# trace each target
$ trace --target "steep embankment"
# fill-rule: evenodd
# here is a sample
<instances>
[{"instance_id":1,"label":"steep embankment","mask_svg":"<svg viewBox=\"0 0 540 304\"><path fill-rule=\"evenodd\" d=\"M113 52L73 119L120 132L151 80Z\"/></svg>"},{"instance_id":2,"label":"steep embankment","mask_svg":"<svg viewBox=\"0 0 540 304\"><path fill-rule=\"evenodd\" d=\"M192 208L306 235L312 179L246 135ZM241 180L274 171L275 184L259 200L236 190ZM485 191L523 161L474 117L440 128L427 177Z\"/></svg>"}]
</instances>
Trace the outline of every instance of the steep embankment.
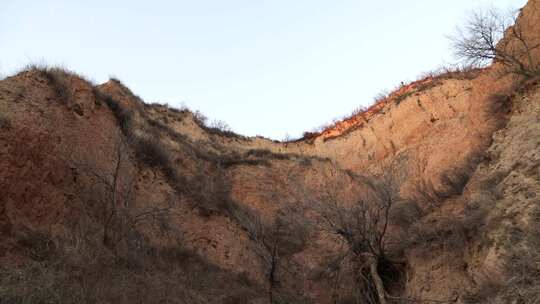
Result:
<instances>
[{"instance_id":1,"label":"steep embankment","mask_svg":"<svg viewBox=\"0 0 540 304\"><path fill-rule=\"evenodd\" d=\"M406 301L430 300L465 303L486 302L495 298L507 301L538 297L540 239L538 235L540 176L539 142L540 92L537 82L518 83L510 76L500 77L501 66L495 65L487 69L441 74L407 85L363 113L358 114L309 139L284 144L260 138L248 138L205 126L193 112L146 104L115 79L97 87L66 70L35 67L0 81L0 302L15 303L53 302L112 303L353 303L360 298L376 295L365 266L369 258L350 234L359 224L348 220L363 218L367 231L380 233L385 254L376 258L382 285L391 296ZM520 20L538 20L538 1L530 1ZM534 25L529 32L538 33Z\"/></svg>"}]
</instances>

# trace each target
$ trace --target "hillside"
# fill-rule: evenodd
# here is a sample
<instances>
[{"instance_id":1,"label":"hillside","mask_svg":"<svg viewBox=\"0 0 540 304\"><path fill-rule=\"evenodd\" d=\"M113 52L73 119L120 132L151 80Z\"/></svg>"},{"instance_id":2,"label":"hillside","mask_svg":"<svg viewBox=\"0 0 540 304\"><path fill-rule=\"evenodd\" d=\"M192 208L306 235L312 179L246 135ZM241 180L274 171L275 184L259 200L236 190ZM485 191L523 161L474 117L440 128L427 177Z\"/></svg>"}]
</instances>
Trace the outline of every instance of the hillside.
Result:
<instances>
[{"instance_id":1,"label":"hillside","mask_svg":"<svg viewBox=\"0 0 540 304\"><path fill-rule=\"evenodd\" d=\"M540 303L540 78L503 74L504 66L497 62L485 68L445 71L405 85L363 112L359 112L321 132L296 141L278 142L258 137L246 137L206 125L200 114L157 104L147 104L116 78L97 86L73 72L57 68L31 66L16 75L0 80L0 303L363 303ZM530 0L517 21L525 25L529 41L540 39L540 1ZM380 289L385 289L385 299L381 299ZM540 60L540 52L530 54Z\"/></svg>"}]
</instances>

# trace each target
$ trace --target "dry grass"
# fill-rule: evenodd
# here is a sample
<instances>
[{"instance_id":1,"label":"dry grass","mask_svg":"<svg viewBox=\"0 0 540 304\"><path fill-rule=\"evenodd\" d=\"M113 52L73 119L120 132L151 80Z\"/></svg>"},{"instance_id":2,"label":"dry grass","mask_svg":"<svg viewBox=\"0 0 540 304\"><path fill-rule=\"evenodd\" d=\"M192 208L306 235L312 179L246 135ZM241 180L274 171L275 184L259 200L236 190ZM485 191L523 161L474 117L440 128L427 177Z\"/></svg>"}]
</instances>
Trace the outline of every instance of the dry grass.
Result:
<instances>
[{"instance_id":1,"label":"dry grass","mask_svg":"<svg viewBox=\"0 0 540 304\"><path fill-rule=\"evenodd\" d=\"M227 215L234 219L234 215L240 207L237 203L231 200L228 192L229 187L224 175L218 172L224 169L239 165L269 165L267 161L261 158L253 158L249 155L243 155L234 152L230 153L217 154L173 130L168 126L151 118L146 113L139 111L137 107L133 110L128 110L119 102L110 96L102 94L96 90L95 95L106 103L112 111L137 158L144 164L150 167L158 168L163 174L172 188L176 190L177 194L187 197L194 208L198 209L201 215L208 216L219 214ZM194 174L177 170L173 155L170 151L171 147L164 142L165 135L178 144L182 152L176 154L185 159L182 161L195 165ZM136 115L138 120L134 120Z\"/></svg>"},{"instance_id":2,"label":"dry grass","mask_svg":"<svg viewBox=\"0 0 540 304\"><path fill-rule=\"evenodd\" d=\"M223 303L225 298L250 299L263 297L263 290L242 276L224 270L215 265L209 263L193 252L181 248L157 249L146 248L144 252L121 256L114 256L85 247L85 252L74 253L84 255L88 263L71 263L67 257L59 256L43 261L30 261L20 267L12 268L0 268L0 297L3 303Z\"/></svg>"},{"instance_id":3,"label":"dry grass","mask_svg":"<svg viewBox=\"0 0 540 304\"><path fill-rule=\"evenodd\" d=\"M91 82L86 79L82 76L68 69L60 67L53 67L42 64L32 64L27 66L22 70L27 71L36 72L38 73L47 80L49 84L53 89L57 98L65 104L69 104L73 102L72 78L77 78L87 83L91 87Z\"/></svg>"},{"instance_id":4,"label":"dry grass","mask_svg":"<svg viewBox=\"0 0 540 304\"><path fill-rule=\"evenodd\" d=\"M268 159L284 160L288 160L291 159L291 155L289 154L275 153L269 150L263 149L251 149L245 154L247 158L248 157L251 156Z\"/></svg>"},{"instance_id":5,"label":"dry grass","mask_svg":"<svg viewBox=\"0 0 540 304\"><path fill-rule=\"evenodd\" d=\"M535 207L531 214L530 225L526 231L512 226L507 227L504 235L506 239L502 241L506 247L505 254L503 255L504 263L504 269L507 280L503 281L498 280L488 275L483 276L481 282L474 291L464 297L465 303L469 304L478 303L512 303L535 304L540 302L540 223L540 207Z\"/></svg>"},{"instance_id":6,"label":"dry grass","mask_svg":"<svg viewBox=\"0 0 540 304\"><path fill-rule=\"evenodd\" d=\"M219 214L227 215L238 222L239 214L247 214L246 210L230 198L229 189L230 187L222 170L239 165L245 165L256 166L260 165L269 166L268 159L288 159L288 157L264 151L255 151L247 152L243 155L235 152L231 152L219 154L211 151L200 144L192 141L184 135L180 134L161 122L151 118L145 113L140 111L136 108L132 110L128 110L119 102L110 96L102 94L96 90L95 95L107 104L116 118L130 146L139 160L148 166L160 169L172 188L176 190L177 194L188 197L193 207L198 209L201 215L208 216ZM182 161L195 165L194 174L179 171L170 151L171 147L164 143L164 137L168 137L179 145L182 152L176 154L185 159ZM140 117L135 121L135 116Z\"/></svg>"},{"instance_id":7,"label":"dry grass","mask_svg":"<svg viewBox=\"0 0 540 304\"><path fill-rule=\"evenodd\" d=\"M427 254L435 248L441 248L445 250L453 251L460 248L466 248L472 240L486 244L489 240L478 236L484 235L486 230L487 207L476 204L465 209L461 215L454 215L430 217L414 223L408 230L408 239L405 247L416 248L419 253Z\"/></svg>"},{"instance_id":8,"label":"dry grass","mask_svg":"<svg viewBox=\"0 0 540 304\"><path fill-rule=\"evenodd\" d=\"M126 136L130 136L132 132L131 127L132 129L133 111L128 109L121 105L121 103L113 98L112 96L105 94L100 91L94 86L93 92L97 102L99 103L104 102L109 108L111 110L123 132Z\"/></svg>"},{"instance_id":9,"label":"dry grass","mask_svg":"<svg viewBox=\"0 0 540 304\"><path fill-rule=\"evenodd\" d=\"M535 206L530 215L529 224L525 231L519 229L514 231L515 237L510 232L509 235L516 240L522 240L517 242L513 241L509 244L513 250L509 250L505 257L505 268L506 272L511 279L506 285L502 292L503 298L517 300L519 303L532 304L540 302L540 206Z\"/></svg>"},{"instance_id":10,"label":"dry grass","mask_svg":"<svg viewBox=\"0 0 540 304\"><path fill-rule=\"evenodd\" d=\"M395 225L406 231L415 223L424 216L423 211L415 201L406 200L397 203L392 209L390 215L390 222Z\"/></svg>"}]
</instances>

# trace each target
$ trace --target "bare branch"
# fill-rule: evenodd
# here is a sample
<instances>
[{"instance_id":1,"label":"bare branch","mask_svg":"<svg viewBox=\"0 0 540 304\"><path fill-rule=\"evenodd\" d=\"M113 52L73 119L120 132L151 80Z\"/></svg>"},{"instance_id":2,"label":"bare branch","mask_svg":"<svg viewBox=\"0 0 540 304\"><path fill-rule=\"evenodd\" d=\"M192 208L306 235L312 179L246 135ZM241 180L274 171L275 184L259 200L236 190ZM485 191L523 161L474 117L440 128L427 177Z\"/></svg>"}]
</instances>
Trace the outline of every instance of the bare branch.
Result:
<instances>
[{"instance_id":1,"label":"bare branch","mask_svg":"<svg viewBox=\"0 0 540 304\"><path fill-rule=\"evenodd\" d=\"M499 63L506 67L506 73L510 73L529 77L540 74L540 62L534 58L531 52L540 46L540 41L532 41L530 37L526 37L524 28L530 27L530 24L524 24L525 20L518 20L516 12L502 13L493 8L485 10L474 12L470 17L465 26L458 28L455 34L450 38L456 57L465 63L470 65L483 67L493 62Z\"/></svg>"}]
</instances>

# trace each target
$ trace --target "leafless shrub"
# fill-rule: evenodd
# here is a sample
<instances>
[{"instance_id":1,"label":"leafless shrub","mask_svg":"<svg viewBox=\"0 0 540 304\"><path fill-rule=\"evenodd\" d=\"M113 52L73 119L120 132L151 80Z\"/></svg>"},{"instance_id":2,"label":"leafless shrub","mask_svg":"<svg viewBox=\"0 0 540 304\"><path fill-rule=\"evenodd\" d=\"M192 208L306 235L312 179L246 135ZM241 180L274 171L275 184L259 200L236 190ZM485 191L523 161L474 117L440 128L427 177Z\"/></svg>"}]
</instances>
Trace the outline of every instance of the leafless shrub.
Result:
<instances>
[{"instance_id":1,"label":"leafless shrub","mask_svg":"<svg viewBox=\"0 0 540 304\"><path fill-rule=\"evenodd\" d=\"M194 207L198 209L201 215L205 216L209 216L217 214L228 216L233 220L237 220L236 215L245 211L239 203L231 199L230 192L230 185L218 166L214 175L205 174L205 175L200 174L188 179L186 185L183 186L188 188L188 195L192 198Z\"/></svg>"},{"instance_id":2,"label":"leafless shrub","mask_svg":"<svg viewBox=\"0 0 540 304\"><path fill-rule=\"evenodd\" d=\"M238 134L234 133L226 123L219 121L217 124L215 120L210 126L204 126L203 129L210 134L211 134L232 138L244 138L244 137Z\"/></svg>"},{"instance_id":3,"label":"leafless shrub","mask_svg":"<svg viewBox=\"0 0 540 304\"><path fill-rule=\"evenodd\" d=\"M455 51L456 57L471 65L478 66L484 66L493 61L501 64L506 67L506 72L527 77L531 77L539 74L540 70L540 62L533 57L533 52L540 47L540 42L531 38L526 32L532 24L525 24L525 20L519 20L515 12L504 14L492 8L486 10L474 12L470 17L465 26L458 28L457 32L451 39L453 47ZM535 19L529 22L536 22Z\"/></svg>"},{"instance_id":4,"label":"leafless shrub","mask_svg":"<svg viewBox=\"0 0 540 304\"><path fill-rule=\"evenodd\" d=\"M224 185L223 174L210 175L206 169L214 168L212 170L219 173L222 169L237 165L268 165L265 159L250 159L237 153L218 154L199 148L195 143L162 123L148 117L145 113L136 112L142 123L141 128L147 127L145 135L135 131L134 112L138 109L128 110L119 102L110 96L102 94L96 90L95 94L109 106L122 127L123 133L127 138L126 143L133 149L136 157L148 166L160 169L171 186L177 193L187 196L196 208L204 215L210 215L220 213L228 214L228 207L232 208L235 204L230 202ZM187 157L191 157L200 172L192 176L181 174L176 170L172 155L164 144L162 139L163 135L168 136L182 146ZM209 164L203 164L205 160Z\"/></svg>"},{"instance_id":5,"label":"leafless shrub","mask_svg":"<svg viewBox=\"0 0 540 304\"><path fill-rule=\"evenodd\" d=\"M399 195L400 187L403 176L403 168L401 164L402 158L391 165L384 168L381 175L377 177L358 176L352 175L353 181L359 184L362 190L354 203L348 206L343 204L337 196L330 194L322 204L317 205L318 211L322 221L322 229L341 238L347 246L349 251L358 261L358 289L362 299L368 303L387 303L387 294L386 289L392 280L401 277L398 264L392 261L388 251L389 242L387 235L390 219L391 211L394 205L402 200Z\"/></svg>"},{"instance_id":6,"label":"leafless shrub","mask_svg":"<svg viewBox=\"0 0 540 304\"><path fill-rule=\"evenodd\" d=\"M198 125L201 126L206 126L208 119L203 113L199 111L194 111L196 112L192 112L193 118Z\"/></svg>"},{"instance_id":7,"label":"leafless shrub","mask_svg":"<svg viewBox=\"0 0 540 304\"><path fill-rule=\"evenodd\" d=\"M215 120L208 124L208 118L203 114L199 111L194 111L196 112L191 112L193 116L194 122L201 128L210 134L227 137L232 138L244 138L244 136L234 133L230 128L225 122L219 120Z\"/></svg>"},{"instance_id":8,"label":"leafless shrub","mask_svg":"<svg viewBox=\"0 0 540 304\"><path fill-rule=\"evenodd\" d=\"M294 210L286 209L288 210L280 210L274 219L269 223L264 222L258 214L251 214L249 220L245 222L247 232L250 238L255 244L255 250L257 254L263 262L266 271L269 287L268 295L270 303L280 303L284 295L280 290L280 283L279 276L282 270L284 260L288 259L294 254L303 250L307 241L308 231L305 220L295 215Z\"/></svg>"},{"instance_id":9,"label":"leafless shrub","mask_svg":"<svg viewBox=\"0 0 540 304\"><path fill-rule=\"evenodd\" d=\"M231 130L230 126L225 122L220 120L213 120L209 125L208 127L212 129L217 129L221 131L222 132L230 132Z\"/></svg>"},{"instance_id":10,"label":"leafless shrub","mask_svg":"<svg viewBox=\"0 0 540 304\"><path fill-rule=\"evenodd\" d=\"M131 143L132 147L133 147L137 157L149 166L154 167L160 168L166 171L168 170L172 170L173 165L170 158L169 153L160 141L158 137L153 136L151 137L147 137L137 136L136 138L132 138Z\"/></svg>"},{"instance_id":11,"label":"leafless shrub","mask_svg":"<svg viewBox=\"0 0 540 304\"><path fill-rule=\"evenodd\" d=\"M359 107L355 108L349 116L351 117L354 116L359 115L367 111L368 109L368 107L364 106L357 106Z\"/></svg>"},{"instance_id":12,"label":"leafless shrub","mask_svg":"<svg viewBox=\"0 0 540 304\"><path fill-rule=\"evenodd\" d=\"M186 137L160 122L148 117L144 112L136 112L142 123L141 129L146 127L145 134L135 133L134 112L139 110L128 110L119 102L110 96L102 94L96 91L96 96L104 101L111 109L122 127L123 132L127 139L127 144L133 149L136 157L148 166L158 168L163 174L171 186L177 193L187 196L193 204L202 214L207 216L219 213L228 214L229 208L233 208L235 204L229 200L222 174L211 175L206 169L212 168L216 172L235 165L266 165L265 160L253 159L248 159L238 154L218 154L201 149ZM199 168L199 173L192 176L181 174L176 170L172 155L167 149L162 139L163 135L168 136L182 146L187 157L191 157L195 165ZM210 164L203 164L204 160ZM200 118L202 122L205 118Z\"/></svg>"},{"instance_id":13,"label":"leafless shrub","mask_svg":"<svg viewBox=\"0 0 540 304\"><path fill-rule=\"evenodd\" d=\"M153 207L142 210L133 210L133 204L135 199L134 186L134 178L129 167L129 158L130 152L127 144L121 138L116 144L114 157L111 172L105 173L85 164L79 164L78 167L82 172L89 175L105 188L105 196L98 200L102 207L103 235L103 244L110 249L115 249L118 244L126 239L131 232L135 229L138 224L144 221L166 221L165 217L171 213L171 209L170 202L166 202L165 206L161 207Z\"/></svg>"},{"instance_id":14,"label":"leafless shrub","mask_svg":"<svg viewBox=\"0 0 540 304\"><path fill-rule=\"evenodd\" d=\"M387 99L390 94L391 93L385 90L376 94L373 99L374 99L374 103L378 103L383 101Z\"/></svg>"}]
</instances>

